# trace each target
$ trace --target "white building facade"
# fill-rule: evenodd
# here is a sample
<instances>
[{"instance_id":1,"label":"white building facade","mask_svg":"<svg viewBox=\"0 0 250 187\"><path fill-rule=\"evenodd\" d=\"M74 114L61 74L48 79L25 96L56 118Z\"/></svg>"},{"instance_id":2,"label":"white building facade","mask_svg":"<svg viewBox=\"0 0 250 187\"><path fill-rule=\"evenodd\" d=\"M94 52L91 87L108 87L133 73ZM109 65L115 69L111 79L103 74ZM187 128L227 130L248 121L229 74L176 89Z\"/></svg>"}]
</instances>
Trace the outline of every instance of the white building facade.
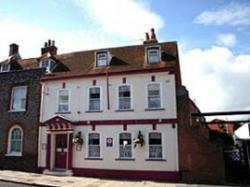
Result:
<instances>
[{"instance_id":1,"label":"white building facade","mask_svg":"<svg viewBox=\"0 0 250 187\"><path fill-rule=\"evenodd\" d=\"M138 53L143 60L141 68L129 69L130 64L114 71L111 62L114 57L120 58L114 49L98 50L91 53L94 57L93 66L98 72L69 75L62 73L58 73L54 76L48 76L42 80L41 109L40 117L38 149L38 167L45 173L56 172L60 171L68 174L88 176L157 179L177 180L179 176L178 151L178 131L176 101L176 75L173 67L166 65L162 67L164 51L163 45L157 43L156 47L150 44L150 49L145 44L138 47L142 53ZM145 68L143 64L146 58L147 63L153 64L153 67Z\"/></svg>"}]
</instances>

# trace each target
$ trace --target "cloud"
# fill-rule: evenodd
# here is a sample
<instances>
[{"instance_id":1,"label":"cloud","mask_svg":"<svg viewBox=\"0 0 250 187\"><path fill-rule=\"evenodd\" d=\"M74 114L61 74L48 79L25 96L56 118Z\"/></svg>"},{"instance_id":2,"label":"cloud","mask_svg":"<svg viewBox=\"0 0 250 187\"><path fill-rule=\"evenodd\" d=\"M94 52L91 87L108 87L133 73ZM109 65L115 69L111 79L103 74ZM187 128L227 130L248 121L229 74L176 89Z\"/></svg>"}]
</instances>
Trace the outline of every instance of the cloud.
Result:
<instances>
[{"instance_id":1,"label":"cloud","mask_svg":"<svg viewBox=\"0 0 250 187\"><path fill-rule=\"evenodd\" d=\"M218 42L217 40L218 44L228 47L231 47L235 45L237 41L236 37L235 35L231 33L226 33L228 34L219 34L218 37Z\"/></svg>"},{"instance_id":2,"label":"cloud","mask_svg":"<svg viewBox=\"0 0 250 187\"><path fill-rule=\"evenodd\" d=\"M182 76L183 82L187 87L190 92L191 99L195 99L197 104L203 112L230 110L246 110L250 108L250 99L249 95L250 91L249 83L250 77L250 55L247 54L235 55L228 48L216 46L212 46L211 48L205 49L194 49L184 52L182 50L180 55Z\"/></svg>"},{"instance_id":3,"label":"cloud","mask_svg":"<svg viewBox=\"0 0 250 187\"><path fill-rule=\"evenodd\" d=\"M194 22L199 24L212 25L222 25L241 26L250 26L250 3L244 3L234 2L225 6L219 7L219 8L215 10L205 11L203 12L195 18Z\"/></svg>"},{"instance_id":4,"label":"cloud","mask_svg":"<svg viewBox=\"0 0 250 187\"><path fill-rule=\"evenodd\" d=\"M151 11L149 4L142 0L138 1L134 0L107 0L103 1L97 0L74 0L77 6L81 8L84 15L91 19L91 21L95 21L96 25L100 27L102 31L133 39L141 39L143 35L141 34L153 27L157 30L156 31L162 28L164 24L162 18L158 15Z\"/></svg>"}]
</instances>

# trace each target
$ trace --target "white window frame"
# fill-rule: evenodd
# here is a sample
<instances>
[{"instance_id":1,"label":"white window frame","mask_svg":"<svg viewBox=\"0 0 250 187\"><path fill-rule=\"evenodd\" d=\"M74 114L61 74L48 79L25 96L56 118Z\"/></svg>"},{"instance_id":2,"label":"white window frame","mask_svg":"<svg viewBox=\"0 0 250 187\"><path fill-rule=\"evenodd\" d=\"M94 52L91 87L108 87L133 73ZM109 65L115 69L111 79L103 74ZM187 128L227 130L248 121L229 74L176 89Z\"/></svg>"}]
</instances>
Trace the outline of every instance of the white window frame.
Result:
<instances>
[{"instance_id":1,"label":"white window frame","mask_svg":"<svg viewBox=\"0 0 250 187\"><path fill-rule=\"evenodd\" d=\"M59 89L57 93L57 111L56 109L57 113L66 113L70 112L71 108L70 109L71 104L70 106L71 102L71 93L69 89L64 89L66 88L62 89ZM68 92L68 99L69 97L68 102L68 111L59 111L60 99L60 91L64 91L67 90Z\"/></svg>"},{"instance_id":2,"label":"white window frame","mask_svg":"<svg viewBox=\"0 0 250 187\"><path fill-rule=\"evenodd\" d=\"M53 63L52 59L42 59L40 62L40 66L39 64L40 68L45 68L47 73L50 73L51 71L52 61ZM48 66L44 67L42 66L43 62L44 62L47 61L48 62Z\"/></svg>"},{"instance_id":3,"label":"white window frame","mask_svg":"<svg viewBox=\"0 0 250 187\"><path fill-rule=\"evenodd\" d=\"M157 64L161 62L161 47L158 45L154 46L148 46L145 51L146 60L147 64ZM154 50L158 50L158 61L150 61L149 52Z\"/></svg>"},{"instance_id":4,"label":"white window frame","mask_svg":"<svg viewBox=\"0 0 250 187\"><path fill-rule=\"evenodd\" d=\"M134 133L128 131L125 131L118 133L117 139L118 141L117 146L118 144L118 154L117 152L118 158L122 160L123 159L134 159L134 153L132 152L134 152L133 137ZM124 134L122 133L127 133L131 135L131 157L121 157L120 152L120 134Z\"/></svg>"},{"instance_id":5,"label":"white window frame","mask_svg":"<svg viewBox=\"0 0 250 187\"><path fill-rule=\"evenodd\" d=\"M20 156L18 157L22 156L23 146L23 131L22 127L19 126L19 125L15 125L13 126L9 129L8 136L8 141L7 152L6 156ZM11 136L14 129L19 129L21 132L21 141L20 150L22 151L18 152L11 152L11 145L12 141Z\"/></svg>"},{"instance_id":6,"label":"white window frame","mask_svg":"<svg viewBox=\"0 0 250 187\"><path fill-rule=\"evenodd\" d=\"M102 87L98 86L91 86L93 87L88 87L87 104L88 102L87 106L87 108L88 106L87 111L93 111L93 112L97 111L101 111L102 109L102 101L103 103L102 96ZM90 89L93 88L99 88L100 90L100 109L98 110L90 110Z\"/></svg>"},{"instance_id":7,"label":"white window frame","mask_svg":"<svg viewBox=\"0 0 250 187\"><path fill-rule=\"evenodd\" d=\"M147 158L150 160L155 160L153 159L158 160L164 160L165 158L165 149L164 145L165 147L164 138L164 133L163 133L159 131L151 131L147 133ZM161 145L162 155L161 159L160 157L154 158L156 157L150 157L150 153L149 150L150 152L149 135L150 134L152 133L157 133L161 134Z\"/></svg>"},{"instance_id":8,"label":"white window frame","mask_svg":"<svg viewBox=\"0 0 250 187\"><path fill-rule=\"evenodd\" d=\"M118 110L122 110L126 111L127 110L133 110L134 106L133 105L133 88L131 84L119 84L117 87L117 107L116 105L117 109ZM130 108L128 109L120 109L120 101L119 98L120 100L119 93L119 87L121 87L122 86L129 86L130 88Z\"/></svg>"},{"instance_id":9,"label":"white window frame","mask_svg":"<svg viewBox=\"0 0 250 187\"><path fill-rule=\"evenodd\" d=\"M95 54L95 63L96 67L105 67L109 65L110 57L108 56L110 56L108 51L106 50L102 51L96 51ZM98 62L99 58L98 60L98 54L100 54L101 53L105 53L106 55L106 64L104 65L99 65Z\"/></svg>"},{"instance_id":10,"label":"white window frame","mask_svg":"<svg viewBox=\"0 0 250 187\"><path fill-rule=\"evenodd\" d=\"M22 111L20 112L26 111L27 105L28 90L28 86L26 85L22 86L14 86L12 89L11 97L10 106L10 111L15 112ZM13 108L14 100L14 90L18 88L26 88L25 100L25 104L24 108L16 109Z\"/></svg>"},{"instance_id":11,"label":"white window frame","mask_svg":"<svg viewBox=\"0 0 250 187\"><path fill-rule=\"evenodd\" d=\"M102 146L101 148L102 144L102 140L101 142L102 138L101 133L96 131L92 131L94 132L88 132L87 136L87 140L86 143L87 141L86 146L87 147L86 151L87 149L86 153L86 157L92 159L90 158L94 159L98 159L102 158ZM99 150L100 154L99 157L91 156L89 154L89 135L91 134L99 134Z\"/></svg>"},{"instance_id":12,"label":"white window frame","mask_svg":"<svg viewBox=\"0 0 250 187\"><path fill-rule=\"evenodd\" d=\"M156 82L152 82L147 84L146 85L146 101L147 105L146 108L149 109L153 109L151 110L157 109L161 109L163 106L163 102L162 98L163 100L162 95L162 83ZM159 84L160 92L159 91L160 95L160 106L158 107L149 107L149 101L148 97L149 99L148 86L153 84Z\"/></svg>"},{"instance_id":13,"label":"white window frame","mask_svg":"<svg viewBox=\"0 0 250 187\"><path fill-rule=\"evenodd\" d=\"M0 65L0 72L9 72L10 70L10 64L4 64ZM4 67L7 67L7 69L4 69Z\"/></svg>"}]
</instances>

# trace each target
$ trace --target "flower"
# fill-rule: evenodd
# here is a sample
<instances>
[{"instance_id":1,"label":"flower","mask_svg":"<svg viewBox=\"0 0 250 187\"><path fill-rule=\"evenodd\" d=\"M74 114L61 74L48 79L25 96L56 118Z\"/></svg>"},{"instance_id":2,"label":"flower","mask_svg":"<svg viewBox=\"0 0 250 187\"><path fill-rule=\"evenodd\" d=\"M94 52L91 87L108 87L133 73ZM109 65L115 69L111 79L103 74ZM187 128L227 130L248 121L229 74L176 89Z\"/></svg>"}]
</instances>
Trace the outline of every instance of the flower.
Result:
<instances>
[{"instance_id":1,"label":"flower","mask_svg":"<svg viewBox=\"0 0 250 187\"><path fill-rule=\"evenodd\" d=\"M83 144L83 140L81 136L81 132L79 131L72 140L73 143L75 144L82 145Z\"/></svg>"},{"instance_id":2,"label":"flower","mask_svg":"<svg viewBox=\"0 0 250 187\"><path fill-rule=\"evenodd\" d=\"M141 132L140 130L137 136L137 138L133 139L134 147L138 146L136 145L139 144L141 145L141 148L144 144L144 137Z\"/></svg>"}]
</instances>

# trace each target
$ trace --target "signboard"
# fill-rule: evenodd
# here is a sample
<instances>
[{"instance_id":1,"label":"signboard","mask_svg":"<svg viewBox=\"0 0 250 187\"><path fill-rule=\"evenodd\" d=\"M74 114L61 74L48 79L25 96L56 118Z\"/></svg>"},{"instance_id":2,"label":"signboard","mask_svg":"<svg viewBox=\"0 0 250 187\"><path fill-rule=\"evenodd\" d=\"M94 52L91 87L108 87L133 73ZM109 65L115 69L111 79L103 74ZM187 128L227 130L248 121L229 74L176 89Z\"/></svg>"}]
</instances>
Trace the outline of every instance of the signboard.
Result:
<instances>
[{"instance_id":1,"label":"signboard","mask_svg":"<svg viewBox=\"0 0 250 187\"><path fill-rule=\"evenodd\" d=\"M106 140L106 147L112 147L113 145L113 138L109 137L107 137Z\"/></svg>"}]
</instances>

